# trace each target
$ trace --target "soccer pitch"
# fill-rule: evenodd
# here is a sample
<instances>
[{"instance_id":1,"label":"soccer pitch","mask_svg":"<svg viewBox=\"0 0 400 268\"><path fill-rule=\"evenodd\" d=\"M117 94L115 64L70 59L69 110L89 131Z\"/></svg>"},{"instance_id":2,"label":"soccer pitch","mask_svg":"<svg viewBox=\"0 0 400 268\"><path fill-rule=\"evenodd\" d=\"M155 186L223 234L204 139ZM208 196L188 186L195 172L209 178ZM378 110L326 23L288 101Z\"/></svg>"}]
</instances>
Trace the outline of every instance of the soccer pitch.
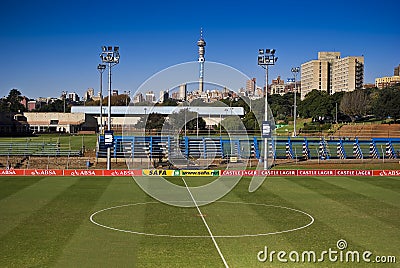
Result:
<instances>
[{"instance_id":1,"label":"soccer pitch","mask_svg":"<svg viewBox=\"0 0 400 268\"><path fill-rule=\"evenodd\" d=\"M270 177L253 193L248 192L250 178L242 178L232 191L216 202L204 206L188 208L170 206L159 202L145 194L131 177L0 177L0 267L225 267L332 267L375 267L378 261L387 262L379 267L397 267L400 260L400 177ZM206 184L215 178L207 177L173 177L168 180L185 188L185 182L191 187ZM360 260L356 261L357 253Z\"/></svg>"}]
</instances>

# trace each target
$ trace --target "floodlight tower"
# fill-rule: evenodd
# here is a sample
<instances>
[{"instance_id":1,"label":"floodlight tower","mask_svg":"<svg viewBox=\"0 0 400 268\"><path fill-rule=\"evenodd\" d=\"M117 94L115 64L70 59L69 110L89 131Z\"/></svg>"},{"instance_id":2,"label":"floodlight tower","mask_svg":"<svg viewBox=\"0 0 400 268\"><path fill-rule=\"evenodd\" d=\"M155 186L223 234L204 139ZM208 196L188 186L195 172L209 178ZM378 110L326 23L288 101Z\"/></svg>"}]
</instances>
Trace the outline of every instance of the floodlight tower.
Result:
<instances>
[{"instance_id":1,"label":"floodlight tower","mask_svg":"<svg viewBox=\"0 0 400 268\"><path fill-rule=\"evenodd\" d=\"M198 61L200 64L199 84L199 94L202 94L204 85L203 86L204 78L204 74L205 50L206 43L204 39L203 38L203 31L201 27L200 34L200 38L197 43L198 48L198 52L199 56Z\"/></svg>"},{"instance_id":2,"label":"floodlight tower","mask_svg":"<svg viewBox=\"0 0 400 268\"><path fill-rule=\"evenodd\" d=\"M112 67L118 64L120 59L119 48L118 46L102 46L102 52L100 55L102 62L108 64L108 111L107 130L111 132L111 71ZM111 149L109 146L107 149L107 170L111 170Z\"/></svg>"},{"instance_id":3,"label":"floodlight tower","mask_svg":"<svg viewBox=\"0 0 400 268\"><path fill-rule=\"evenodd\" d=\"M265 102L264 121L267 125L268 119L269 121L268 112L268 67L274 65L278 58L275 55L276 50L274 49L259 49L258 60L258 65L265 69L265 94L264 92ZM264 170L268 170L268 137L264 137ZM264 129L264 125L262 128Z\"/></svg>"},{"instance_id":4,"label":"floodlight tower","mask_svg":"<svg viewBox=\"0 0 400 268\"><path fill-rule=\"evenodd\" d=\"M296 100L297 98L297 86L296 82L297 74L299 73L300 69L300 67L295 67L291 69L292 74L293 72L294 78L295 87L294 90L294 126L293 137L296 137L297 135L296 130L296 126L297 108Z\"/></svg>"},{"instance_id":5,"label":"floodlight tower","mask_svg":"<svg viewBox=\"0 0 400 268\"><path fill-rule=\"evenodd\" d=\"M103 106L102 108L103 96L102 90L103 84L102 79L103 77L103 73L106 68L106 65L102 64L98 64L97 68L100 74L100 93L99 91L100 97L100 133L103 134L104 134L103 123L103 110L102 112Z\"/></svg>"}]
</instances>

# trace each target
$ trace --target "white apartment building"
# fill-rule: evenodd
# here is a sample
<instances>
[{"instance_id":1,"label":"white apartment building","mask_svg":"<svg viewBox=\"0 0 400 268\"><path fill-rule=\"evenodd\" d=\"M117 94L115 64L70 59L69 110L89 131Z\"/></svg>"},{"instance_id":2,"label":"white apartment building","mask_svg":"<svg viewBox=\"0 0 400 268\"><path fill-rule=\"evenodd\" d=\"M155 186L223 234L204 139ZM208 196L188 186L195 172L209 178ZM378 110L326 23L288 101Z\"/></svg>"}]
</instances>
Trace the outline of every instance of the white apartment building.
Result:
<instances>
[{"instance_id":1,"label":"white apartment building","mask_svg":"<svg viewBox=\"0 0 400 268\"><path fill-rule=\"evenodd\" d=\"M360 56L359 57L353 56L349 56L351 57L347 57L340 59L336 60L333 65L332 80L332 88L329 94L333 94L337 92L346 92L353 91L357 89L361 89L363 87L364 67L364 57Z\"/></svg>"},{"instance_id":2,"label":"white apartment building","mask_svg":"<svg viewBox=\"0 0 400 268\"><path fill-rule=\"evenodd\" d=\"M356 89L362 88L363 84L364 70L364 56L353 56L342 58L341 59L340 52L318 52L318 60L312 60L301 65L301 99L304 99L306 95L314 89L326 91L330 94L334 94L335 92L348 91L352 91Z\"/></svg>"},{"instance_id":3,"label":"white apartment building","mask_svg":"<svg viewBox=\"0 0 400 268\"><path fill-rule=\"evenodd\" d=\"M380 89L382 89L386 87L394 85L398 83L400 83L400 76L393 76L389 77L384 77L376 78L375 81L375 86Z\"/></svg>"},{"instance_id":4,"label":"white apartment building","mask_svg":"<svg viewBox=\"0 0 400 268\"><path fill-rule=\"evenodd\" d=\"M312 60L301 65L301 99L303 100L308 93L315 89L320 90L329 91L329 64L327 61L317 60Z\"/></svg>"}]
</instances>

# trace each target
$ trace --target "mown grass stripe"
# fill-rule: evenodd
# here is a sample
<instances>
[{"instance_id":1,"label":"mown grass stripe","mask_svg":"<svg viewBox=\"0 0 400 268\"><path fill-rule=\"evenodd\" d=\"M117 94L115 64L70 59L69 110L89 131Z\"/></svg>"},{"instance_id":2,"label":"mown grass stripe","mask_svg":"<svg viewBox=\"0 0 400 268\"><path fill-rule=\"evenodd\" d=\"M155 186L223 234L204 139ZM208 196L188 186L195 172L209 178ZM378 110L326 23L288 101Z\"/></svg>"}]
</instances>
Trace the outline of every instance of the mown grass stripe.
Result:
<instances>
[{"instance_id":1,"label":"mown grass stripe","mask_svg":"<svg viewBox=\"0 0 400 268\"><path fill-rule=\"evenodd\" d=\"M322 179L319 177L314 177L316 178L294 180L294 182L307 188L312 189L320 194L338 202L359 212L361 212L374 218L388 225L395 227L395 228L399 226L398 221L400 214L399 208L394 206L355 192L329 183L329 178ZM351 182L348 178L342 178L343 180L347 180ZM358 181L353 187L358 187Z\"/></svg>"},{"instance_id":2,"label":"mown grass stripe","mask_svg":"<svg viewBox=\"0 0 400 268\"><path fill-rule=\"evenodd\" d=\"M23 189L24 188L34 184L44 178L42 177L27 177L29 178L23 177L5 177L7 176L1 177L0 175L0 200L1 200Z\"/></svg>"},{"instance_id":3,"label":"mown grass stripe","mask_svg":"<svg viewBox=\"0 0 400 268\"><path fill-rule=\"evenodd\" d=\"M127 177L117 177L112 180L91 210L82 223L65 246L55 265L57 267L137 267L137 255L142 250L139 246L141 239L146 239L141 236L114 231L102 228L93 224L89 220L89 214L105 208L133 203L141 203L152 200L143 192L131 178ZM132 220L130 227L141 226L145 225L144 217L132 217L128 210L127 218ZM139 210L135 215L143 215L144 206L139 206L134 209Z\"/></svg>"},{"instance_id":4,"label":"mown grass stripe","mask_svg":"<svg viewBox=\"0 0 400 268\"><path fill-rule=\"evenodd\" d=\"M111 179L80 178L72 185L60 194L45 206L27 218L11 231L1 238L0 249L2 256L0 262L0 266L32 267L33 266L42 267L51 266L61 253L63 248L79 226L87 217L93 206L106 188ZM42 188L42 192L50 189Z\"/></svg>"},{"instance_id":5,"label":"mown grass stripe","mask_svg":"<svg viewBox=\"0 0 400 268\"><path fill-rule=\"evenodd\" d=\"M353 242L363 248L374 250L375 253L394 254L392 245L398 243L400 238L399 233L399 229L381 222L372 215L366 214L347 206L336 199L332 199L325 196L318 192L318 188L315 184L301 185L298 180L308 180L313 181L313 177L298 178L290 178L279 181L279 186L291 190L289 191L279 191L277 194L287 200L294 202L300 207L314 216L318 220L322 221L328 226L343 235L339 239L345 239ZM351 195L346 197L351 199ZM336 194L340 195L340 191ZM323 235L326 235L324 231Z\"/></svg>"},{"instance_id":6,"label":"mown grass stripe","mask_svg":"<svg viewBox=\"0 0 400 268\"><path fill-rule=\"evenodd\" d=\"M226 255L233 267L257 267L268 266L270 261L263 263L258 262L256 254L266 246L271 250L284 250L288 252L295 250L300 251L313 249L317 251L327 249L335 246L336 242L342 235L321 221L317 219L311 226L294 232L271 235L267 236L240 238L233 239L227 238L220 239L220 244ZM247 178L240 181L233 191L222 199L234 202L240 202L266 204L281 206L302 210L311 213L298 205L297 203L283 198L276 193L279 192L290 192L292 187L284 187L280 184L281 178L269 178L256 192L248 193L248 187L250 180ZM253 222L257 224L260 218L274 228L282 228L269 220L275 216L270 215L263 210L256 206L249 205L247 209L253 212L255 218ZM219 223L228 227L243 221L243 215L238 208L230 221ZM294 221L295 217L291 221L289 216L289 222L285 223L292 227L304 223L303 221L299 222ZM296 267L310 267L314 265L308 263L306 264L296 263ZM276 210L275 213L281 213L286 220L285 211ZM275 257L274 266L280 266ZM210 222L210 226L215 229L213 222ZM283 267L288 263L282 263ZM244 220L251 222L251 219ZM324 236L319 235L324 232Z\"/></svg>"},{"instance_id":7,"label":"mown grass stripe","mask_svg":"<svg viewBox=\"0 0 400 268\"><path fill-rule=\"evenodd\" d=\"M353 180L366 183L379 187L392 191L399 193L400 193L400 177L351 177L352 179Z\"/></svg>"},{"instance_id":8,"label":"mown grass stripe","mask_svg":"<svg viewBox=\"0 0 400 268\"><path fill-rule=\"evenodd\" d=\"M39 181L26 187L15 193L1 200L0 201L0 238L11 230L16 227L25 219L47 204L59 194L76 182L77 178L46 177L37 177ZM27 179L29 182L31 178L21 177L21 180Z\"/></svg>"},{"instance_id":9,"label":"mown grass stripe","mask_svg":"<svg viewBox=\"0 0 400 268\"><path fill-rule=\"evenodd\" d=\"M349 191L354 192L362 196L365 196L376 200L379 202L383 202L392 206L400 207L400 193L390 190L385 187L376 186L373 184L368 183L368 181L363 180L359 180L353 177L341 177L329 178L327 179L320 176L319 180L323 181L341 188L345 188ZM385 181L390 183L392 179L384 177L379 179L384 183ZM396 184L400 185L400 181Z\"/></svg>"},{"instance_id":10,"label":"mown grass stripe","mask_svg":"<svg viewBox=\"0 0 400 268\"><path fill-rule=\"evenodd\" d=\"M213 267L222 267L220 258L211 240L207 238L180 238L146 237L140 240L140 250L137 255L138 266L161 267L202 267L206 266ZM147 204L144 208L144 227L147 232L181 235L196 235L207 236L208 234L198 214L196 208L182 208L161 203L159 204ZM179 177L171 178L172 183L184 186L183 180ZM193 178L189 180L189 184L197 179L197 184L203 178ZM172 196L171 196L172 201L177 199ZM189 193L186 191L189 199ZM153 199L148 201L157 201ZM188 201L188 198L183 201Z\"/></svg>"}]
</instances>

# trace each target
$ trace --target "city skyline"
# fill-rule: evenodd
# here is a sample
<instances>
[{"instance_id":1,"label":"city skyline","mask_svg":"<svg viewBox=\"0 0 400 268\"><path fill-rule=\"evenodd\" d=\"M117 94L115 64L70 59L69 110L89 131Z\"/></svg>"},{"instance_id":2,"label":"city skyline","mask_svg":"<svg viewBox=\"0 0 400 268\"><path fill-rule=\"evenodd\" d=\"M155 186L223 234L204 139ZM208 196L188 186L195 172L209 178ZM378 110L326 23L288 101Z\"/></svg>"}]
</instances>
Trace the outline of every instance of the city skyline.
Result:
<instances>
[{"instance_id":1,"label":"city skyline","mask_svg":"<svg viewBox=\"0 0 400 268\"><path fill-rule=\"evenodd\" d=\"M169 3L155 1L150 4L125 2L121 1L110 5L104 1L35 1L6 1L1 4L5 14L0 18L2 30L3 57L4 61L0 68L0 97L6 96L11 89L16 88L24 95L32 98L61 95L62 91L76 91L81 97L88 88L93 88L96 96L99 90L99 74L96 68L100 62L101 45L120 46L121 63L113 69L113 89L130 91L132 98L137 90L151 75L173 65L197 60L199 32L202 26L207 48L205 67L205 81L207 81L207 62L219 62L236 68L251 78L256 77L258 87L264 84L264 72L257 64L257 53L259 48L276 48L279 60L270 70L270 82L280 75L284 81L292 75L290 69L317 57L319 51L338 51L344 56L365 56L364 83L374 83L374 78L393 75L393 70L400 62L400 55L397 48L400 38L400 31L396 21L396 11L400 5L397 1L381 1L379 5L386 7L383 12L376 12L376 4L371 1L336 1L333 5L306 0L300 4L293 1L287 1L283 4L252 1L235 4L225 1L215 2L207 1L188 3L181 1ZM107 84L104 80L103 95Z\"/></svg>"}]
</instances>

